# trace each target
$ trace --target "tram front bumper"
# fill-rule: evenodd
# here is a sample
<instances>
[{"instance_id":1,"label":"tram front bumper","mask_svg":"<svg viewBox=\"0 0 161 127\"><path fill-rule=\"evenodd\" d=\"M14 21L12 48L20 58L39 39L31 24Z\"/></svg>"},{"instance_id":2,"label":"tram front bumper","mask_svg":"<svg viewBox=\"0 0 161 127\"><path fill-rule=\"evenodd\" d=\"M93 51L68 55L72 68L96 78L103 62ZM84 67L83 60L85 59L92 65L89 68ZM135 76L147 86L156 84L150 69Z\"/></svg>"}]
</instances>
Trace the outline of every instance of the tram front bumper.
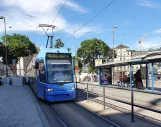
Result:
<instances>
[{"instance_id":1,"label":"tram front bumper","mask_svg":"<svg viewBox=\"0 0 161 127\"><path fill-rule=\"evenodd\" d=\"M52 92L50 91L51 92L46 92L45 99L49 101L61 101L70 100L74 100L76 96L76 94L75 90L72 90L68 91L56 91Z\"/></svg>"}]
</instances>

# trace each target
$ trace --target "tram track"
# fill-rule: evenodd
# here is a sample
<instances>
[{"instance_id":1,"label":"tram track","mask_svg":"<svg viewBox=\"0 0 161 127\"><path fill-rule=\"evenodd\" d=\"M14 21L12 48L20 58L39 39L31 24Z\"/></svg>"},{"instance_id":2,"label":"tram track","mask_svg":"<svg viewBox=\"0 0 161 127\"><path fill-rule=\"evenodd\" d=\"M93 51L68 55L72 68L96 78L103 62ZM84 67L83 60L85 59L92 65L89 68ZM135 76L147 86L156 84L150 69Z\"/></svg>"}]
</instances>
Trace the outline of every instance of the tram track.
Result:
<instances>
[{"instance_id":1,"label":"tram track","mask_svg":"<svg viewBox=\"0 0 161 127\"><path fill-rule=\"evenodd\" d=\"M88 127L100 127L98 126L105 127L122 127L114 123L109 120L102 117L84 108L76 103L72 102L57 102L51 103L38 99L38 98L35 93L32 87L31 88L32 90L37 99L38 102L48 121L51 127Z\"/></svg>"},{"instance_id":2,"label":"tram track","mask_svg":"<svg viewBox=\"0 0 161 127\"><path fill-rule=\"evenodd\" d=\"M56 111L57 115L65 122L68 127L97 127L101 125L101 127L106 127L104 126L113 127L120 127L120 126L103 117L96 115L98 114L93 113L90 111L81 106L76 103L68 102L61 102L63 103L50 104L51 108L55 111ZM62 110L63 109L65 110Z\"/></svg>"},{"instance_id":3,"label":"tram track","mask_svg":"<svg viewBox=\"0 0 161 127\"><path fill-rule=\"evenodd\" d=\"M68 127L68 123L65 122L59 114L52 106L52 105L49 104L50 107L57 115L64 126L64 127Z\"/></svg>"},{"instance_id":4,"label":"tram track","mask_svg":"<svg viewBox=\"0 0 161 127\"><path fill-rule=\"evenodd\" d=\"M33 93L36 98L37 101L46 117L46 118L48 121L50 125L50 127L68 127L66 124L61 118L53 109L50 105L49 102L47 102L43 100L38 98L36 94L34 89L32 89L34 88L30 86L32 85L29 85ZM43 122L41 119L42 123L43 123Z\"/></svg>"}]
</instances>

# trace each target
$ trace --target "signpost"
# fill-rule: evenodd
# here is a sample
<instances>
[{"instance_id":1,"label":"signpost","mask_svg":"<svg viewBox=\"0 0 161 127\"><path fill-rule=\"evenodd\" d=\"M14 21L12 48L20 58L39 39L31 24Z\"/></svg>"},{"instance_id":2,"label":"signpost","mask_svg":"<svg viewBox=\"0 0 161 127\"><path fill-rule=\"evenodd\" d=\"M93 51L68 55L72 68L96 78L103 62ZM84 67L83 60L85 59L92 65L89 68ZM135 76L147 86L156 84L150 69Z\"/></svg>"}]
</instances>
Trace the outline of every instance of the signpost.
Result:
<instances>
[{"instance_id":1,"label":"signpost","mask_svg":"<svg viewBox=\"0 0 161 127\"><path fill-rule=\"evenodd\" d=\"M78 66L75 66L75 70L78 71Z\"/></svg>"},{"instance_id":2,"label":"signpost","mask_svg":"<svg viewBox=\"0 0 161 127\"><path fill-rule=\"evenodd\" d=\"M12 70L15 75L16 73L17 68L16 65L16 59L12 59Z\"/></svg>"},{"instance_id":3,"label":"signpost","mask_svg":"<svg viewBox=\"0 0 161 127\"><path fill-rule=\"evenodd\" d=\"M102 64L102 59L95 59L95 66Z\"/></svg>"},{"instance_id":4,"label":"signpost","mask_svg":"<svg viewBox=\"0 0 161 127\"><path fill-rule=\"evenodd\" d=\"M16 59L12 59L12 65L16 65Z\"/></svg>"}]
</instances>

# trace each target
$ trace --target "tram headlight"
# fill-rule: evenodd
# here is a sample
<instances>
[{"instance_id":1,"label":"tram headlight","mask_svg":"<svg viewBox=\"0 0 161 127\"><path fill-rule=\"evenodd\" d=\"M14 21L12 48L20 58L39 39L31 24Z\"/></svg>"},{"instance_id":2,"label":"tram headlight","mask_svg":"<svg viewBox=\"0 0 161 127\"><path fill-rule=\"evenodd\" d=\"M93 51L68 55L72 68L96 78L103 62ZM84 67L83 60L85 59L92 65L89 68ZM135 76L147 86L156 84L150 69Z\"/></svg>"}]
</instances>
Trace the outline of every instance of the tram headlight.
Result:
<instances>
[{"instance_id":1,"label":"tram headlight","mask_svg":"<svg viewBox=\"0 0 161 127\"><path fill-rule=\"evenodd\" d=\"M49 92L52 91L54 90L52 88L49 88L45 90Z\"/></svg>"},{"instance_id":2,"label":"tram headlight","mask_svg":"<svg viewBox=\"0 0 161 127\"><path fill-rule=\"evenodd\" d=\"M71 90L75 90L75 87L72 87Z\"/></svg>"}]
</instances>

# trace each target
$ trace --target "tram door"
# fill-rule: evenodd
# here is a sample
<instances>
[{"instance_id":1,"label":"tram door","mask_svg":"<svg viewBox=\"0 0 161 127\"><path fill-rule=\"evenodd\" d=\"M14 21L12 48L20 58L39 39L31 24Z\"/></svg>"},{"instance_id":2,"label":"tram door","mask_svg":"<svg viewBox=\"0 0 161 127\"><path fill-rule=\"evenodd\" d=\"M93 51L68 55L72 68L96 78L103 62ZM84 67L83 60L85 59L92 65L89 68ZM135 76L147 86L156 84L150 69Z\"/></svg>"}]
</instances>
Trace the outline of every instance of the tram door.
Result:
<instances>
[{"instance_id":1,"label":"tram door","mask_svg":"<svg viewBox=\"0 0 161 127\"><path fill-rule=\"evenodd\" d=\"M38 96L42 98L44 98L45 94L44 92L46 83L46 79L45 70L44 62L45 61L41 60L39 62L39 70L38 75L39 81L37 85L39 86L37 86L38 88Z\"/></svg>"}]
</instances>

